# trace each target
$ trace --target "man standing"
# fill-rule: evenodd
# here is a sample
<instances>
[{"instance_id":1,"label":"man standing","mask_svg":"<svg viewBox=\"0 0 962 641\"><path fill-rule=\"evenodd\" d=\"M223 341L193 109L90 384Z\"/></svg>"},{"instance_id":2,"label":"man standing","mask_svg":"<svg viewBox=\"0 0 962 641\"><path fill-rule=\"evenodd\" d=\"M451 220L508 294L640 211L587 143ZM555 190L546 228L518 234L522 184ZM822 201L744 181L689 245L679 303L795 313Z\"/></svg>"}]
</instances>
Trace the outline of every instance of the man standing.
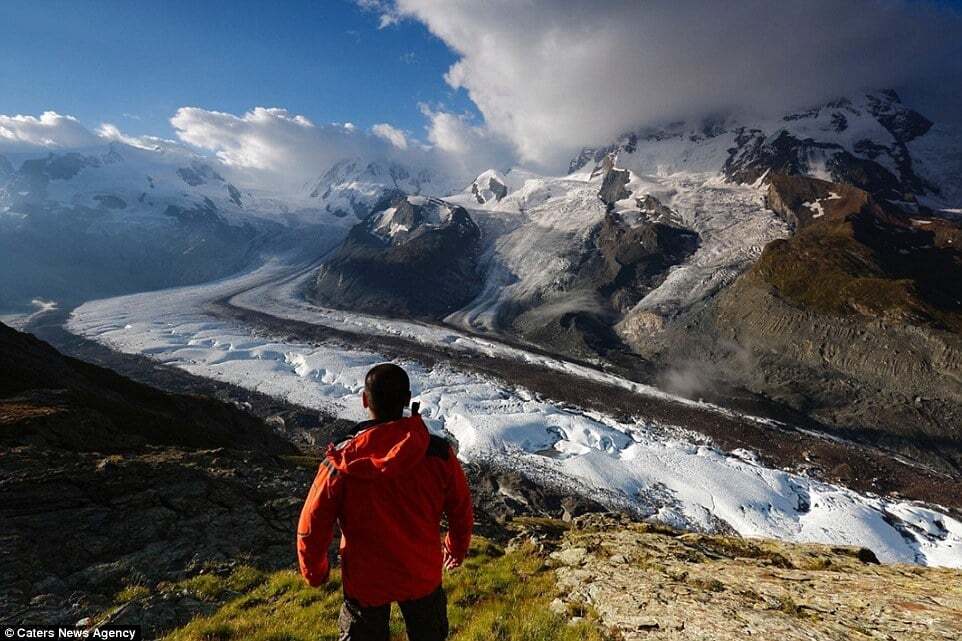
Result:
<instances>
[{"instance_id":1,"label":"man standing","mask_svg":"<svg viewBox=\"0 0 962 641\"><path fill-rule=\"evenodd\" d=\"M328 550L336 521L342 532L340 547L344 600L339 619L341 641L388 641L390 605L398 601L411 641L438 641L447 638L448 626L445 594L441 586L442 568L455 568L462 563L469 545L473 522L471 499L464 473L449 443L441 437L430 435L420 415L402 416L411 398L409 378L402 368L392 364L380 364L366 374L362 403L373 419L358 425L354 437L335 447L329 446L299 518L297 546L301 573L312 587L326 583L329 573ZM442 546L440 536L441 515L446 515L450 528Z\"/></svg>"}]
</instances>

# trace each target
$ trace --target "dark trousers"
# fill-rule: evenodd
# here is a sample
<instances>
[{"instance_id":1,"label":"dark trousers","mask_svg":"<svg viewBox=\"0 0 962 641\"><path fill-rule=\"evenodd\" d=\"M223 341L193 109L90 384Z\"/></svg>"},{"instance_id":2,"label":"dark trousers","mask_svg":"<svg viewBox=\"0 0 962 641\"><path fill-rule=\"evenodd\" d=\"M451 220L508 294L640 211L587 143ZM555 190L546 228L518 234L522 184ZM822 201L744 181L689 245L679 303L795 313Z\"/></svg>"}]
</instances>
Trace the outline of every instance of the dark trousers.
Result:
<instances>
[{"instance_id":1,"label":"dark trousers","mask_svg":"<svg viewBox=\"0 0 962 641\"><path fill-rule=\"evenodd\" d=\"M442 641L448 637L447 601L443 588L439 586L434 592L422 598L398 603L405 622L409 641ZM345 600L342 606L338 620L340 641L389 641L389 632L390 604L372 607L365 607L345 595Z\"/></svg>"}]
</instances>

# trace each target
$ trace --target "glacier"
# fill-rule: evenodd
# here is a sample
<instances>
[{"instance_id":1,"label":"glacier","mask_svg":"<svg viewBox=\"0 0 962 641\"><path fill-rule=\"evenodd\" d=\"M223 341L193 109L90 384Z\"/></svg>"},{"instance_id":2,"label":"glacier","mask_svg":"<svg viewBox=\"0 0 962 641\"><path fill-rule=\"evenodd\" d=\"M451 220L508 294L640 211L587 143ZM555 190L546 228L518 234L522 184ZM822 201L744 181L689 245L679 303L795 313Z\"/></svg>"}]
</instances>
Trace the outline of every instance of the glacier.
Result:
<instances>
[{"instance_id":1,"label":"glacier","mask_svg":"<svg viewBox=\"0 0 962 641\"><path fill-rule=\"evenodd\" d=\"M868 495L792 472L764 466L747 451L725 452L683 426L645 420L621 421L602 413L554 403L518 385L460 369L455 362L424 364L409 358L400 363L409 371L425 418L433 428L446 430L458 438L459 457L519 469L533 478L675 526L794 541L857 545L871 549L881 561L962 567L962 524L935 506ZM504 358L533 358L568 375L614 377L543 355L444 328L317 309L306 303L290 304L304 271L275 260L252 272L212 283L87 302L70 315L67 330L124 353L143 355L189 372L244 387L348 419L364 419L359 396L368 367L387 359L377 352L338 344L314 344L253 329L241 321L223 319L206 310L211 303L232 298L236 304L270 309L363 333L407 334L427 344L437 342L469 350L485 350ZM263 291L275 292L261 305ZM649 387L640 393L666 394Z\"/></svg>"}]
</instances>

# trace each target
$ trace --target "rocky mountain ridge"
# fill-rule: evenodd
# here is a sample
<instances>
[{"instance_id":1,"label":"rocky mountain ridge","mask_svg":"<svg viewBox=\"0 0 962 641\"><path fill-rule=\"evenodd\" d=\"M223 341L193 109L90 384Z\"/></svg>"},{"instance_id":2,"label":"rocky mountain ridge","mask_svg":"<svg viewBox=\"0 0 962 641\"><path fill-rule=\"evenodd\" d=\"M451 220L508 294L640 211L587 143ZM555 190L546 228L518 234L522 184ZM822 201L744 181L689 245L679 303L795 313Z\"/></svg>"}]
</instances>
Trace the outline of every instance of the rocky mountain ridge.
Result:
<instances>
[{"instance_id":1,"label":"rocky mountain ridge","mask_svg":"<svg viewBox=\"0 0 962 641\"><path fill-rule=\"evenodd\" d=\"M700 154L700 162L708 161L710 169L721 172L729 182L751 184L775 174L808 175L840 183L850 184L882 198L914 205L919 198L924 203L939 205L955 185L941 185L939 168L931 166L933 159L919 139L938 143L950 158L954 154L951 137L920 113L905 105L894 91L887 90L849 98L843 98L774 119L745 123L735 115L709 118L696 125L682 121L660 128L649 128L624 134L617 142L603 147L585 148L569 163L569 171L600 170L606 158L645 155L645 148L655 144L670 152L653 160L678 171L688 160L671 157L681 151L688 156L691 149L704 148L709 155Z\"/></svg>"},{"instance_id":2,"label":"rocky mountain ridge","mask_svg":"<svg viewBox=\"0 0 962 641\"><path fill-rule=\"evenodd\" d=\"M480 288L481 280L477 264L481 232L465 208L439 200L416 196L400 196L391 201L391 206L371 214L366 220L355 225L339 248L327 258L318 270L307 294L313 300L323 305L379 314L441 319L470 300Z\"/></svg>"}]
</instances>

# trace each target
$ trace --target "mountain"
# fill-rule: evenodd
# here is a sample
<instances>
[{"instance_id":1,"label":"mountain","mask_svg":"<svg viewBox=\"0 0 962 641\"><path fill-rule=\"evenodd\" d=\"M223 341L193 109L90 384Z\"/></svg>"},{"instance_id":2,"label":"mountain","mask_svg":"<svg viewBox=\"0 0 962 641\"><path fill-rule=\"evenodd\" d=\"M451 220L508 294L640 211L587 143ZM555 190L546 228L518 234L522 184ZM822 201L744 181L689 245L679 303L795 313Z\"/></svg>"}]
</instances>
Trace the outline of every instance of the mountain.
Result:
<instances>
[{"instance_id":1,"label":"mountain","mask_svg":"<svg viewBox=\"0 0 962 641\"><path fill-rule=\"evenodd\" d=\"M323 259L306 295L325 307L443 321L473 332L489 332L570 357L615 367L624 376L657 383L687 396L725 401L731 394L803 413L845 438L884 444L941 468L956 469L956 454L940 452L938 438L955 448L962 401L958 394L958 215L962 208L962 134L906 106L894 92L883 91L834 101L764 120L735 114L641 129L577 154L565 176L544 176L519 167L484 171L473 180L454 179L454 169L404 165L394 160L348 158L336 163L300 194L268 194L230 184L218 164L175 149L143 150L116 144L96 150L8 158L0 173L0 245L9 266L0 277L5 308L39 298L67 303L98 296L214 279L275 254Z\"/></svg>"},{"instance_id":2,"label":"mountain","mask_svg":"<svg viewBox=\"0 0 962 641\"><path fill-rule=\"evenodd\" d=\"M380 314L428 318L442 318L473 298L480 289L481 281L477 263L480 235L478 227L464 208L450 205L444 201L420 196L397 196L386 209L372 213L366 220L355 225L344 241L319 269L310 290L309 297L321 304Z\"/></svg>"},{"instance_id":3,"label":"mountain","mask_svg":"<svg viewBox=\"0 0 962 641\"><path fill-rule=\"evenodd\" d=\"M264 567L285 568L292 552L291 535L298 506L277 499L300 493L309 484L309 471L300 472L277 457L296 453L296 449L261 420L237 407L204 397L169 394L132 381L108 370L63 356L46 343L0 324L0 449L0 517L4 524L0 570L0 624L53 624L71 626L80 619L114 608L116 595L127 586L180 580L196 566L229 568L232 560L256 555ZM199 603L176 596L144 618L149 630L186 621L198 612Z\"/></svg>"},{"instance_id":4,"label":"mountain","mask_svg":"<svg viewBox=\"0 0 962 641\"><path fill-rule=\"evenodd\" d=\"M768 244L755 264L730 287L703 307L667 327L661 336L641 332L633 343L641 351L666 363L696 363L699 370L736 383L808 414L833 427L839 436L890 448L953 474L962 468L962 386L962 289L962 225L960 221L931 214L907 213L852 186L798 176L774 176L768 189L768 203L796 227L791 237Z\"/></svg>"},{"instance_id":5,"label":"mountain","mask_svg":"<svg viewBox=\"0 0 962 641\"><path fill-rule=\"evenodd\" d=\"M571 173L600 166L606 156L616 155L624 166L644 171L720 171L729 183L752 184L770 174L806 175L855 186L881 198L937 209L958 202L960 161L957 149L959 134L954 128L934 123L904 104L894 91L884 91L851 98L844 98L775 119L742 121L736 116L710 118L698 123L679 122L663 128L651 128L625 134L619 141L605 147L584 149L570 164Z\"/></svg>"},{"instance_id":6,"label":"mountain","mask_svg":"<svg viewBox=\"0 0 962 641\"><path fill-rule=\"evenodd\" d=\"M506 196L508 191L504 178L495 170L487 170L477 177L471 186L471 192L477 200L478 204L482 205L489 202L498 202Z\"/></svg>"},{"instance_id":7,"label":"mountain","mask_svg":"<svg viewBox=\"0 0 962 641\"><path fill-rule=\"evenodd\" d=\"M426 195L443 196L457 187L457 181L434 169L410 167L395 161L385 160L366 160L359 158L345 158L335 163L313 183L308 185L307 197L312 205L334 216L365 220L371 213L383 210L399 195Z\"/></svg>"},{"instance_id":8,"label":"mountain","mask_svg":"<svg viewBox=\"0 0 962 641\"><path fill-rule=\"evenodd\" d=\"M151 150L113 143L100 147L78 151L10 156L6 164L0 163L0 249L6 261L0 280L0 307L12 308L38 298L70 304L95 297L206 281L239 271L263 254L301 251L319 237L343 234L344 225L306 200L245 189L230 184L211 162L173 147Z\"/></svg>"},{"instance_id":9,"label":"mountain","mask_svg":"<svg viewBox=\"0 0 962 641\"><path fill-rule=\"evenodd\" d=\"M606 158L629 173L608 186L632 194L631 180L649 181L651 171L684 172L689 178L656 178L677 189L668 202L688 201L700 209L684 216L701 235L702 247L658 289L625 314L617 326L619 335L637 354L661 369L661 383L686 394L712 396L722 380L806 413L843 437L890 448L947 471L960 469L960 324L962 262L959 255L960 153L954 145L958 134L902 105L895 94L886 92L852 100L842 100L765 123L708 125L699 132L679 126L666 131L635 134L591 155L580 171L604 174ZM730 198L740 190L755 203L742 220L734 213L752 202ZM743 256L739 263L721 262L726 254Z\"/></svg>"},{"instance_id":10,"label":"mountain","mask_svg":"<svg viewBox=\"0 0 962 641\"><path fill-rule=\"evenodd\" d=\"M837 100L775 118L757 119L733 114L636 130L609 144L584 150L571 162L568 176L542 176L520 168L482 173L465 188L444 195L445 202L462 207L480 230L477 266L482 284L450 307L434 308L448 322L471 330L511 336L568 356L614 364L627 375L655 381L685 395L726 401L729 392L784 405L814 419L839 436L894 449L942 469L958 470L962 400L958 393L960 269L957 234L962 203L962 137L957 129L931 120L903 103L895 92L883 91ZM350 287L336 288L343 271L321 272L324 305L350 309L370 284L362 269L351 271ZM388 280L380 279L370 291L384 292ZM385 194L398 186L381 180Z\"/></svg>"},{"instance_id":11,"label":"mountain","mask_svg":"<svg viewBox=\"0 0 962 641\"><path fill-rule=\"evenodd\" d=\"M227 447L241 449L253 449L272 454L292 453L294 448L286 441L270 432L260 420L222 403L201 397L171 395L132 381L103 368L62 355L43 341L0 324L0 351L4 364L0 376L0 387L5 427L0 439L5 447L40 445L80 451L127 452L151 446L175 446L199 448Z\"/></svg>"}]
</instances>

